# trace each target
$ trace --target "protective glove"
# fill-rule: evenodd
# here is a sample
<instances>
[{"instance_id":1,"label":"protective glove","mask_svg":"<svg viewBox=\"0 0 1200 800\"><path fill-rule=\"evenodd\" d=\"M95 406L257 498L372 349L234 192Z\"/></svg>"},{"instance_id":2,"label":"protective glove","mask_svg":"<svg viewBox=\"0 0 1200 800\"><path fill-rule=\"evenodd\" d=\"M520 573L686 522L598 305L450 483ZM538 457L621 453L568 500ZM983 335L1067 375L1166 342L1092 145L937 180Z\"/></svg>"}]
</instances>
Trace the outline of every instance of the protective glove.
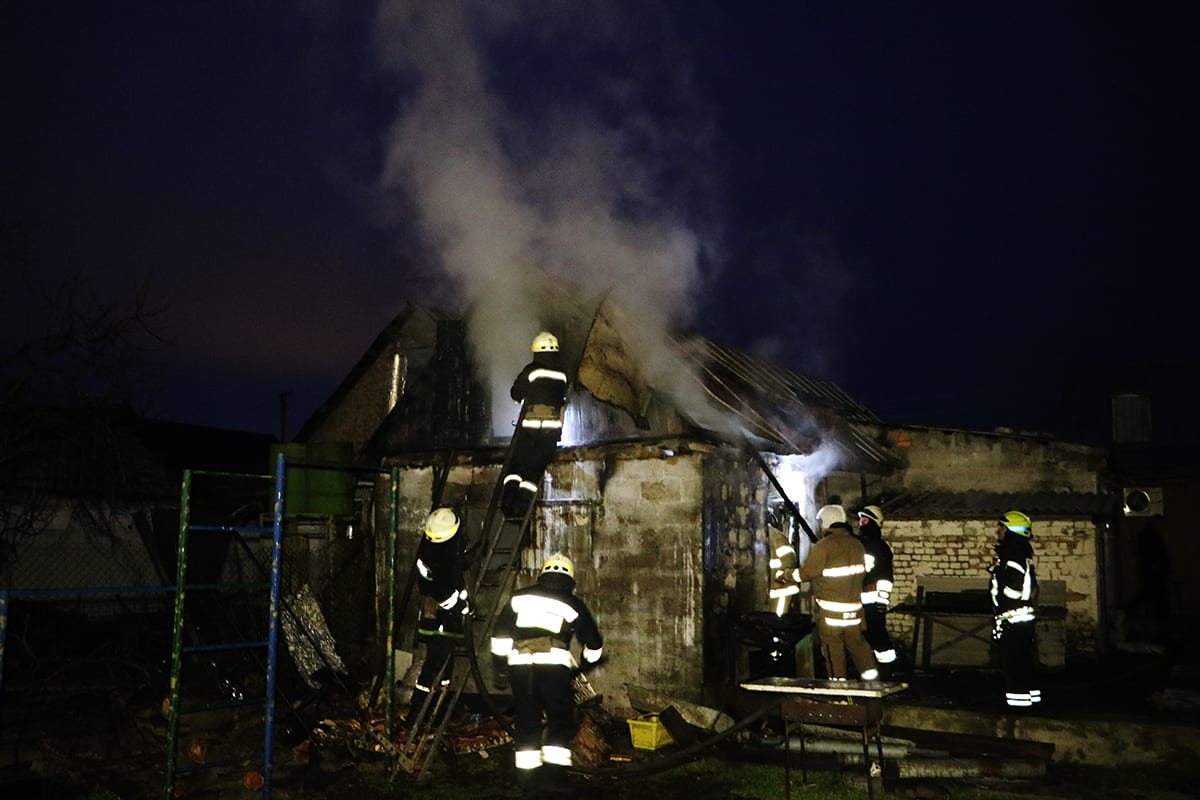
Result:
<instances>
[{"instance_id":1,"label":"protective glove","mask_svg":"<svg viewBox=\"0 0 1200 800\"><path fill-rule=\"evenodd\" d=\"M475 609L468 596L467 589L460 590L456 607L460 614L464 616L469 616L473 614Z\"/></svg>"}]
</instances>

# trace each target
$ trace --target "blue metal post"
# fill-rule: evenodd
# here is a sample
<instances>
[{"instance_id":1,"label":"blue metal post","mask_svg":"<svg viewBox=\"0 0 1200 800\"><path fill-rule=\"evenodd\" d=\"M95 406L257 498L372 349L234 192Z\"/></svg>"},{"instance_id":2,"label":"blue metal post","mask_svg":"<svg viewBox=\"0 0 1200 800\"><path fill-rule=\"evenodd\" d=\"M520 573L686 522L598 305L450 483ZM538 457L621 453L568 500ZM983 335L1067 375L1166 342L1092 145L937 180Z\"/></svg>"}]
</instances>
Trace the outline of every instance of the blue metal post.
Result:
<instances>
[{"instance_id":1,"label":"blue metal post","mask_svg":"<svg viewBox=\"0 0 1200 800\"><path fill-rule=\"evenodd\" d=\"M277 662L277 650L280 598L284 502L285 456L281 451L276 457L275 494L273 506L273 541L267 655L266 695L263 788L263 799L270 800L273 766L273 747Z\"/></svg>"}]
</instances>

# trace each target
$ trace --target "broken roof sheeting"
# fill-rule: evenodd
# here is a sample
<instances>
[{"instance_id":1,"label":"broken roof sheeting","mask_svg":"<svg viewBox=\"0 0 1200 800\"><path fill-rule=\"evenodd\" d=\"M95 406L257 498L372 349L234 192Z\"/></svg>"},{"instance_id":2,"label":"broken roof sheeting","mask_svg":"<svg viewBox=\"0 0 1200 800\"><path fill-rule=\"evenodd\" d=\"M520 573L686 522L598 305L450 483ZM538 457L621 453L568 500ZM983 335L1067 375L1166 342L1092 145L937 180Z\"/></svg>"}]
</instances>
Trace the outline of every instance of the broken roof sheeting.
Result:
<instances>
[{"instance_id":1,"label":"broken roof sheeting","mask_svg":"<svg viewBox=\"0 0 1200 800\"><path fill-rule=\"evenodd\" d=\"M802 453L810 453L822 440L831 436L848 457L852 465L888 469L897 462L885 449L874 442L868 432L856 425L879 424L879 418L832 382L807 376L757 359L737 350L698 336L680 336L674 340L697 364L707 391L714 400L742 419L748 432L767 440L792 447Z\"/></svg>"}]
</instances>

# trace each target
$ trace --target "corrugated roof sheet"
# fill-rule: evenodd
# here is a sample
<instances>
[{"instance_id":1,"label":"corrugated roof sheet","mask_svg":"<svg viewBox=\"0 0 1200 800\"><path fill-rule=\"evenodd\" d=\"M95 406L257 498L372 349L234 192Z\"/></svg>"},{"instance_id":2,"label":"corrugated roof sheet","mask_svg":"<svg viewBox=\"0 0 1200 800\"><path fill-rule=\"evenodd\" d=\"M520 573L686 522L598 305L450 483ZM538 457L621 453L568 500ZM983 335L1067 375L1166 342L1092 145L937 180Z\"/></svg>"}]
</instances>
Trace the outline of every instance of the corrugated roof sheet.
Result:
<instances>
[{"instance_id":1,"label":"corrugated roof sheet","mask_svg":"<svg viewBox=\"0 0 1200 800\"><path fill-rule=\"evenodd\" d=\"M877 416L831 381L808 376L763 361L738 350L699 336L680 336L674 341L694 360L701 371L706 390L718 402L742 419L747 430L759 437L805 452L811 452L820 441L833 438L855 467L868 467L887 470L897 462L883 447L875 443L863 426L880 423Z\"/></svg>"},{"instance_id":2,"label":"corrugated roof sheet","mask_svg":"<svg viewBox=\"0 0 1200 800\"><path fill-rule=\"evenodd\" d=\"M1040 492L1000 493L982 491L942 492L916 492L885 499L881 504L888 520L914 520L997 519L1008 510L1019 510L1031 516L1036 522L1039 518L1076 519L1091 518L1111 515L1120 509L1120 500L1118 496L1094 493L1044 491Z\"/></svg>"},{"instance_id":3,"label":"corrugated roof sheet","mask_svg":"<svg viewBox=\"0 0 1200 800\"><path fill-rule=\"evenodd\" d=\"M699 336L676 339L680 344L690 351L703 354L703 364L711 376L740 389L743 396L756 395L768 402L800 404L804 407L836 410L843 419L851 422L876 423L880 421L877 416L831 381L807 376L761 360L733 348Z\"/></svg>"}]
</instances>

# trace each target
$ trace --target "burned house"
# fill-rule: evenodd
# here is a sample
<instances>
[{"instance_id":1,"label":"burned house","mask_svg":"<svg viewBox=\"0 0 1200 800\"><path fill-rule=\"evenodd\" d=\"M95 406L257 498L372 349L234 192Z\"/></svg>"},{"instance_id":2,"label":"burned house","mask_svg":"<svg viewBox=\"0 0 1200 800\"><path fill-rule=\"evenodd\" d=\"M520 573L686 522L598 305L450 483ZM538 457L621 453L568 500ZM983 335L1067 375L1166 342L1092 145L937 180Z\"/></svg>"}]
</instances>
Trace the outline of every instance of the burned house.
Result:
<instances>
[{"instance_id":1,"label":"burned house","mask_svg":"<svg viewBox=\"0 0 1200 800\"><path fill-rule=\"evenodd\" d=\"M769 611L767 519L783 519L803 559L816 507L837 497L851 510L872 501L896 508L885 525L901 565L895 601L911 603L923 578L941 575L982 576L990 551L995 515L989 507L972 520L955 517L959 544L908 500L909 517L900 499L929 491L966 492L961 465L914 459L912 430L890 428L833 384L780 368L700 337L676 335L647 346L632 318L606 301L544 323L557 332L574 367L565 428L556 459L545 474L528 537L521 545L517 585L532 580L545 555L561 550L574 558L579 589L601 622L611 660L592 679L614 708L622 708L628 686L648 687L710 704L758 668L755 649L773 646L757 637L755 622ZM422 521L435 505L450 505L460 513L469 536L478 536L494 497L516 413L506 393L514 372L491 375L470 356L467 325L456 316L409 305L390 323L298 435L300 442L349 442L358 461L397 469L397 573L413 561ZM1035 490L1069 490L1082 505L1063 517L1061 557L1046 577L1064 580L1064 625L1095 626L1096 582L1096 452L1075 451L1065 460L1024 444L1006 457L1055 462L1070 480L1054 482L1032 473L1008 487L980 474L978 485L1009 492L1013 501ZM381 525L384 511L377 491L364 490L363 517ZM510 343L518 358L529 344L523 331ZM912 623L895 614L896 635L908 635ZM386 571L375 568L380 598Z\"/></svg>"}]
</instances>

